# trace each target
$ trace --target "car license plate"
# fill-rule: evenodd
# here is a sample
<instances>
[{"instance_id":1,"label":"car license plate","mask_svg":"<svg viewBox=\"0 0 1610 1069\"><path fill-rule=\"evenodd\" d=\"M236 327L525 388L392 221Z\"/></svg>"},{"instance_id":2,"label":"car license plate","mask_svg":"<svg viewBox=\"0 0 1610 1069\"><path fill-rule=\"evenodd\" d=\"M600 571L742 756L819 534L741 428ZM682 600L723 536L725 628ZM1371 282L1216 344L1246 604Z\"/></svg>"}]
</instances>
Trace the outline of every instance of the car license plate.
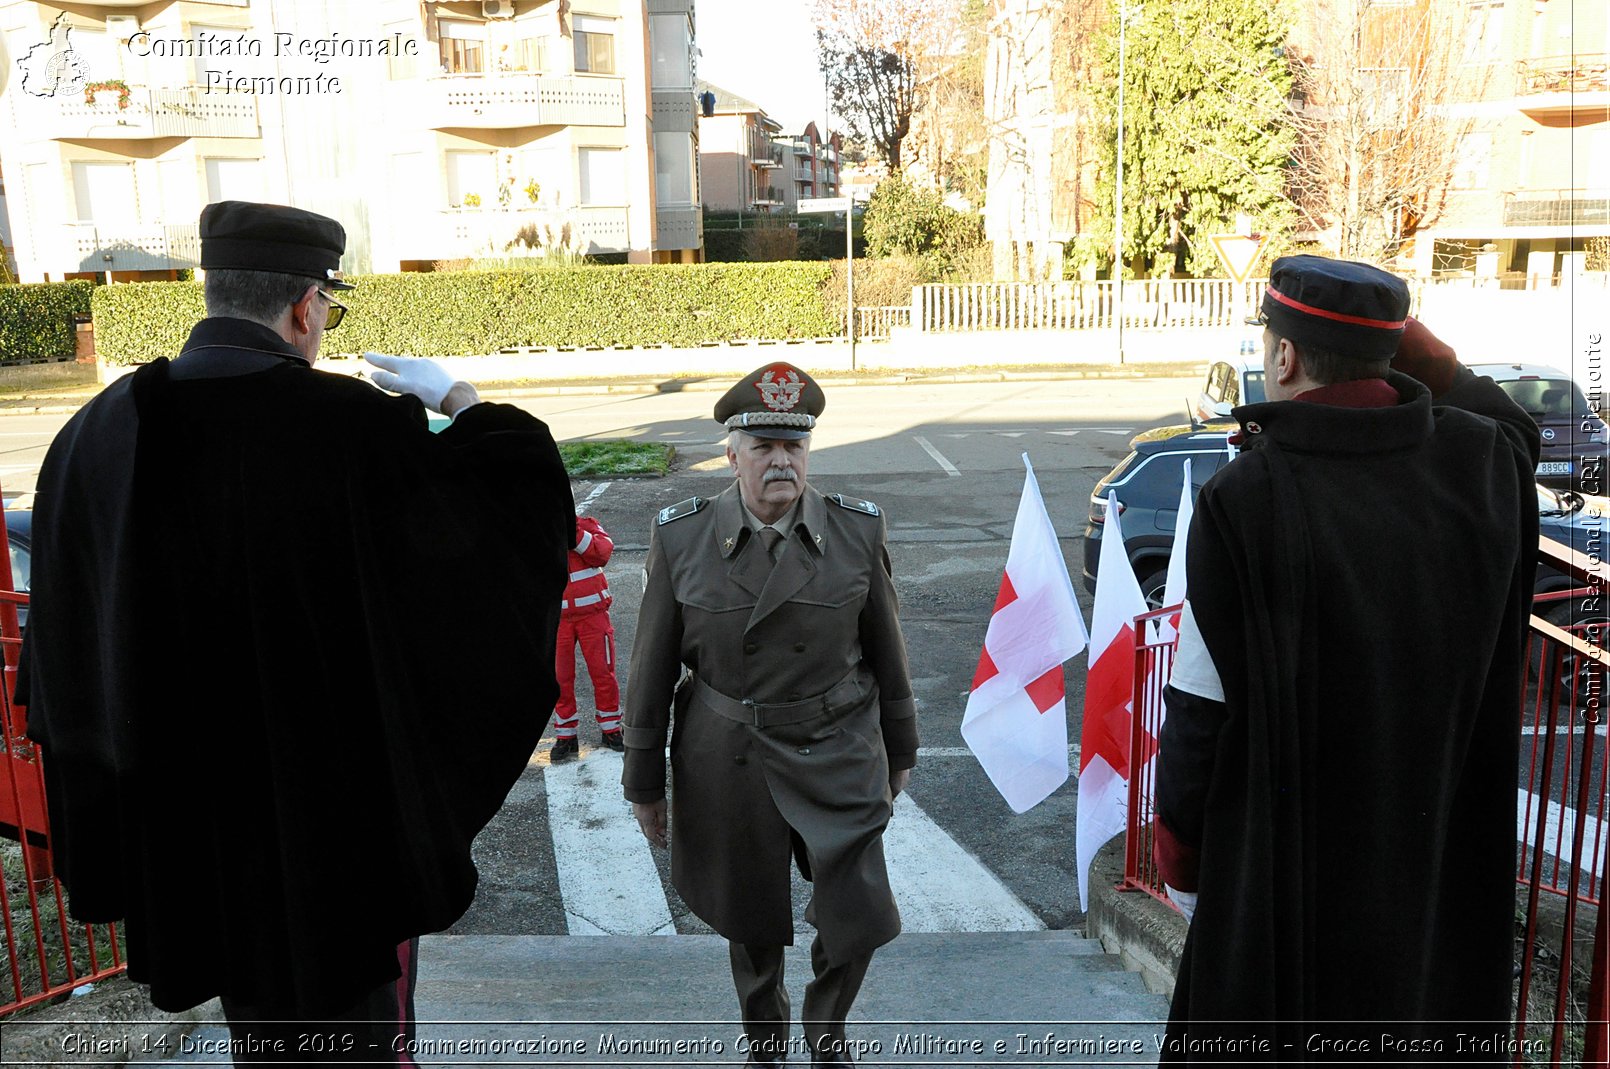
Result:
<instances>
[{"instance_id":1,"label":"car license plate","mask_svg":"<svg viewBox=\"0 0 1610 1069\"><path fill-rule=\"evenodd\" d=\"M1571 475L1573 465L1569 462L1544 462L1539 464L1536 471L1536 475Z\"/></svg>"}]
</instances>

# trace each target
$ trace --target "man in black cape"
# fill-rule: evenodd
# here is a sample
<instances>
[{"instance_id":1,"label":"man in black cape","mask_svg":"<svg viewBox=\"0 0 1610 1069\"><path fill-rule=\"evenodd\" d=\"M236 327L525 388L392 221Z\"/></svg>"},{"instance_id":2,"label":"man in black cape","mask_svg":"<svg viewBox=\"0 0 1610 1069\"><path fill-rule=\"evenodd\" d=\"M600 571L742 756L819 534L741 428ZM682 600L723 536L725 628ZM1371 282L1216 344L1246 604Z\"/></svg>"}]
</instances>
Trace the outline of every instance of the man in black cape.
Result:
<instances>
[{"instance_id":1,"label":"man in black cape","mask_svg":"<svg viewBox=\"0 0 1610 1069\"><path fill-rule=\"evenodd\" d=\"M1267 402L1236 408L1242 452L1201 489L1188 539L1188 594L1157 761L1158 856L1165 880L1195 912L1176 982L1164 1061L1401 1060L1488 1057L1460 1043L1460 1032L1489 1043L1502 1034L1509 1014L1512 965L1517 707L1537 545L1537 426L1489 379L1476 377L1408 314L1409 296L1403 281L1367 265L1296 255L1275 261L1263 306Z\"/></svg>"},{"instance_id":2,"label":"man in black cape","mask_svg":"<svg viewBox=\"0 0 1610 1069\"><path fill-rule=\"evenodd\" d=\"M31 611L19 687L32 737L43 749L54 856L77 920L123 923L130 978L149 984L156 1006L177 1011L220 995L242 1061L393 1060L412 1027L411 980L417 936L450 926L470 904L477 878L469 846L525 767L555 699L554 640L575 514L568 479L547 426L513 406L487 403L431 361L371 355L377 384L313 370L323 332L340 324L344 230L334 219L283 206L222 201L202 211L200 233L208 312L175 360L158 359L113 383L62 428L41 468L35 513ZM439 436L427 430L426 407L454 418ZM310 1049L298 1037L319 1032L336 1037Z\"/></svg>"}]
</instances>

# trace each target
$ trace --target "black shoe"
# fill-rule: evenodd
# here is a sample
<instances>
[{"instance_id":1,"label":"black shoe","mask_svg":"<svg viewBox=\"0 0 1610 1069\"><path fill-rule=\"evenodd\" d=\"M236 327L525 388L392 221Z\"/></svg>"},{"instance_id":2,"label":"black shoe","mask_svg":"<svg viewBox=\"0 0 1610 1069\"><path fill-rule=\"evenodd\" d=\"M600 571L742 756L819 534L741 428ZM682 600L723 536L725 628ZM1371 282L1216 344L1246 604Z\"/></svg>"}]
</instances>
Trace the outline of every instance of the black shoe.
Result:
<instances>
[{"instance_id":1,"label":"black shoe","mask_svg":"<svg viewBox=\"0 0 1610 1069\"><path fill-rule=\"evenodd\" d=\"M579 756L579 744L576 736L556 738L549 755L551 765L574 760Z\"/></svg>"},{"instance_id":2,"label":"black shoe","mask_svg":"<svg viewBox=\"0 0 1610 1069\"><path fill-rule=\"evenodd\" d=\"M603 732L601 736L601 745L605 748L615 752L623 752L623 733L619 730Z\"/></svg>"}]
</instances>

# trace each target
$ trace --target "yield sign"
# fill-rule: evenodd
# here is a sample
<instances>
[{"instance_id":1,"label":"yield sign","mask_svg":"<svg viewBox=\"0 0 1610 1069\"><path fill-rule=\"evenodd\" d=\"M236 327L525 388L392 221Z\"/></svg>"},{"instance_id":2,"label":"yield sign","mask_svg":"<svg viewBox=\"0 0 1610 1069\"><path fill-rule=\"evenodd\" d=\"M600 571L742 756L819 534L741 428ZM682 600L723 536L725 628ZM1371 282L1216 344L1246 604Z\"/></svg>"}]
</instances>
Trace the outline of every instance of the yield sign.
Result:
<instances>
[{"instance_id":1,"label":"yield sign","mask_svg":"<svg viewBox=\"0 0 1610 1069\"><path fill-rule=\"evenodd\" d=\"M1211 236L1211 242L1222 265L1235 282L1240 283L1247 279L1267 239L1265 235L1226 234Z\"/></svg>"}]
</instances>

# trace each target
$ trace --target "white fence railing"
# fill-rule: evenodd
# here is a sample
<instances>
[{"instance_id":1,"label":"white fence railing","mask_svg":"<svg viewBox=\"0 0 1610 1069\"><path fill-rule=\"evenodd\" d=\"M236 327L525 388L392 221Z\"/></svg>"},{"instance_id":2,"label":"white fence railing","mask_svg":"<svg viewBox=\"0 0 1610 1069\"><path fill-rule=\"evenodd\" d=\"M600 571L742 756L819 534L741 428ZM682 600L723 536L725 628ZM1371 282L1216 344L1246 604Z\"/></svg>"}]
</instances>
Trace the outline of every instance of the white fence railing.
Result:
<instances>
[{"instance_id":1,"label":"white fence railing","mask_svg":"<svg viewBox=\"0 0 1610 1069\"><path fill-rule=\"evenodd\" d=\"M909 323L891 323L923 331L1040 330L1115 329L1119 305L1112 281L1042 283L987 283L931 284L914 287ZM1267 280L1172 279L1124 281L1122 295L1122 315L1125 328L1236 327L1259 308ZM1409 279L1413 307L1418 308L1427 288L1445 288L1452 290L1547 290L1570 284L1610 289L1610 272L1590 272L1567 276L1442 277Z\"/></svg>"},{"instance_id":2,"label":"white fence railing","mask_svg":"<svg viewBox=\"0 0 1610 1069\"><path fill-rule=\"evenodd\" d=\"M912 326L912 309L908 306L865 306L856 308L856 337L866 340L886 339L891 336L893 329Z\"/></svg>"}]
</instances>

